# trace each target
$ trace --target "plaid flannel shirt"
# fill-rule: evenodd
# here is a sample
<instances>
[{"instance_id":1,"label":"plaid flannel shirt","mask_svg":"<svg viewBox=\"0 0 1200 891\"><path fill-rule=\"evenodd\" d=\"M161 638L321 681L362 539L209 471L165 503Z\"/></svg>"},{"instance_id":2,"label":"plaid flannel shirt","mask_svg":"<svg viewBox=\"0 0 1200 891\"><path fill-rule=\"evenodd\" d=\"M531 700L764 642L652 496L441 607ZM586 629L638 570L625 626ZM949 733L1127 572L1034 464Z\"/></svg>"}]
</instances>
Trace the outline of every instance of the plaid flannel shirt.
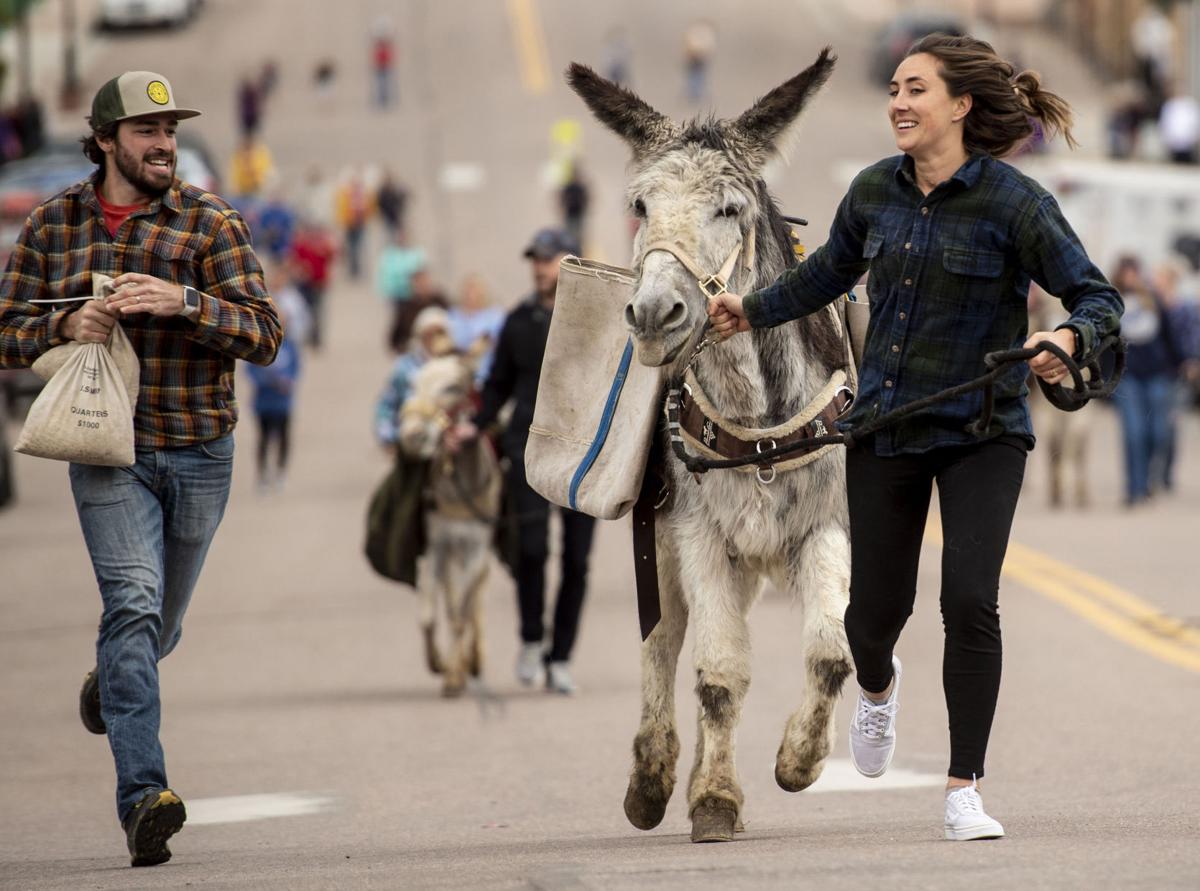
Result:
<instances>
[{"instance_id":1,"label":"plaid flannel shirt","mask_svg":"<svg viewBox=\"0 0 1200 891\"><path fill-rule=\"evenodd\" d=\"M141 273L198 290L202 297L197 319L130 314L119 319L140 359L140 391L135 413L135 443L139 448L176 447L208 441L231 431L237 419L234 379L236 358L264 366L273 362L281 337L281 323L264 284L262 270L252 248L247 228L240 215L219 197L178 181L162 196L132 214L113 238L106 227L92 178L71 187L36 208L27 220L0 285L0 367L27 367L49 348L67 342L59 332L60 321L75 305L34 304L29 301L91 295L91 273Z\"/></svg>"},{"instance_id":2,"label":"plaid flannel shirt","mask_svg":"<svg viewBox=\"0 0 1200 891\"><path fill-rule=\"evenodd\" d=\"M953 176L926 196L916 186L911 158L905 155L884 160L859 173L839 207L826 244L771 285L745 297L746 318L755 327L774 326L814 311L850 290L866 271L870 318L856 403L840 426L845 429L985 373L984 353L1022 347L1028 335L1027 297L1031 279L1063 302L1071 317L1061 325L1077 331L1081 353L1087 354L1101 338L1118 330L1123 307L1121 297L1089 258L1049 192L1010 165L984 155L971 156ZM979 390L934 406L876 434L874 449L882 457L978 441L965 427L982 413L983 394ZM996 381L994 416L986 436L1014 433L1034 443L1025 382L1028 367L1019 364Z\"/></svg>"}]
</instances>

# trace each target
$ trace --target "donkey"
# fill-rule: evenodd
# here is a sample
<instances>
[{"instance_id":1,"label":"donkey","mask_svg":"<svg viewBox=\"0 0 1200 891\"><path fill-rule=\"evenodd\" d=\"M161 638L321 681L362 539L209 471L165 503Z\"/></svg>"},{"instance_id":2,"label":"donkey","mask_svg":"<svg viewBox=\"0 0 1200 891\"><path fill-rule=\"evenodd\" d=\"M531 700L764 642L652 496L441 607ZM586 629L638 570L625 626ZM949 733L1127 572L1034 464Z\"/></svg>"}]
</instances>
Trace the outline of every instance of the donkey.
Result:
<instances>
[{"instance_id":1,"label":"donkey","mask_svg":"<svg viewBox=\"0 0 1200 891\"><path fill-rule=\"evenodd\" d=\"M500 479L498 462L487 440L474 440L452 455L440 447L443 432L471 407L473 364L464 357L449 355L429 360L413 377L412 393L400 409L399 446L409 455L432 461L426 496L428 527L427 551L418 569L418 587L422 601L420 620L429 670L443 675L443 696L454 697L463 693L468 675L479 677L483 663L483 587L488 571L492 531L491 520L498 515L500 502ZM450 635L449 654L443 659L436 642L438 595L444 602Z\"/></svg>"},{"instance_id":2,"label":"donkey","mask_svg":"<svg viewBox=\"0 0 1200 891\"><path fill-rule=\"evenodd\" d=\"M645 831L659 825L674 787L679 746L674 713L674 677L687 622L693 625L699 736L687 794L693 842L729 841L740 826L744 799L735 768L734 735L750 679L749 610L768 578L801 603L805 688L800 707L788 718L775 765L775 779L785 791L800 791L816 781L833 744L832 713L851 664L842 623L850 584L844 454L828 447L803 466L774 473L717 471L695 479L670 457L663 472L672 494L657 523L661 620L642 645L642 712L624 807L631 824ZM568 68L567 81L600 121L622 138L633 151L626 199L639 224L633 246L639 280L624 315L641 363L683 373L705 329L707 298L696 273L728 268L735 255L741 257L728 280L730 289L742 294L769 284L796 259L791 232L760 175L811 96L829 77L835 62L827 47L812 66L768 93L736 120L699 119L678 126L631 92L576 63ZM744 436L785 425L817 400L848 362L836 314L822 312L779 327L737 336L693 356L688 380L709 416Z\"/></svg>"}]
</instances>

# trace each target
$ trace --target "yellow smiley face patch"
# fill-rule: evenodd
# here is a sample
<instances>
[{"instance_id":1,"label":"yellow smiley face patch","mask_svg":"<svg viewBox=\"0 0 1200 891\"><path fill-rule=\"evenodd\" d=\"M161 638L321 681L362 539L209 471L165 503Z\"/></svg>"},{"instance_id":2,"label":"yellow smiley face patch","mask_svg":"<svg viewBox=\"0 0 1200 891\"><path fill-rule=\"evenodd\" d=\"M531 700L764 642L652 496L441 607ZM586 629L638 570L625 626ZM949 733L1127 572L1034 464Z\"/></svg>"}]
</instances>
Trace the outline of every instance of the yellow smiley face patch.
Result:
<instances>
[{"instance_id":1,"label":"yellow smiley face patch","mask_svg":"<svg viewBox=\"0 0 1200 891\"><path fill-rule=\"evenodd\" d=\"M147 87L147 95L153 102L159 105L167 105L170 101L169 94L166 86L162 81L156 80L149 83Z\"/></svg>"}]
</instances>

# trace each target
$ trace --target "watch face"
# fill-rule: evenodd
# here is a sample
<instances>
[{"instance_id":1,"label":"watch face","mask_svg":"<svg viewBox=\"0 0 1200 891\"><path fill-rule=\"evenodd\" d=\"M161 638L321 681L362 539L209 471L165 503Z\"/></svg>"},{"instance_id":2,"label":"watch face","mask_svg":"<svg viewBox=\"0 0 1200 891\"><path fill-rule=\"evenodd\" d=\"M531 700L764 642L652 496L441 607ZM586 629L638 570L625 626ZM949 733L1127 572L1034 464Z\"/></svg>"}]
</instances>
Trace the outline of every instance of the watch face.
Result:
<instances>
[{"instance_id":1,"label":"watch face","mask_svg":"<svg viewBox=\"0 0 1200 891\"><path fill-rule=\"evenodd\" d=\"M190 287L186 287L184 290L184 301L186 306L190 308L198 309L200 304L198 291Z\"/></svg>"}]
</instances>

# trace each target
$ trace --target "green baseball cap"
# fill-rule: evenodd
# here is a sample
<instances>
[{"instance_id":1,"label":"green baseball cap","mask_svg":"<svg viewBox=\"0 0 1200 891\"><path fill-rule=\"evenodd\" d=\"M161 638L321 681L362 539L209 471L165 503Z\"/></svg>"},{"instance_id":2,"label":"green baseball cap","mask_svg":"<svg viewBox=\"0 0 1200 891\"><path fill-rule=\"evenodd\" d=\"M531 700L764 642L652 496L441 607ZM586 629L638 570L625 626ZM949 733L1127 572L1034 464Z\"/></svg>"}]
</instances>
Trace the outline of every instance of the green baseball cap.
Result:
<instances>
[{"instance_id":1,"label":"green baseball cap","mask_svg":"<svg viewBox=\"0 0 1200 891\"><path fill-rule=\"evenodd\" d=\"M147 71L129 71L108 81L99 89L93 101L90 122L94 129L116 122L140 116L170 112L179 119L190 118L201 114L197 110L178 108L175 104L174 93L168 80L160 74Z\"/></svg>"}]
</instances>

